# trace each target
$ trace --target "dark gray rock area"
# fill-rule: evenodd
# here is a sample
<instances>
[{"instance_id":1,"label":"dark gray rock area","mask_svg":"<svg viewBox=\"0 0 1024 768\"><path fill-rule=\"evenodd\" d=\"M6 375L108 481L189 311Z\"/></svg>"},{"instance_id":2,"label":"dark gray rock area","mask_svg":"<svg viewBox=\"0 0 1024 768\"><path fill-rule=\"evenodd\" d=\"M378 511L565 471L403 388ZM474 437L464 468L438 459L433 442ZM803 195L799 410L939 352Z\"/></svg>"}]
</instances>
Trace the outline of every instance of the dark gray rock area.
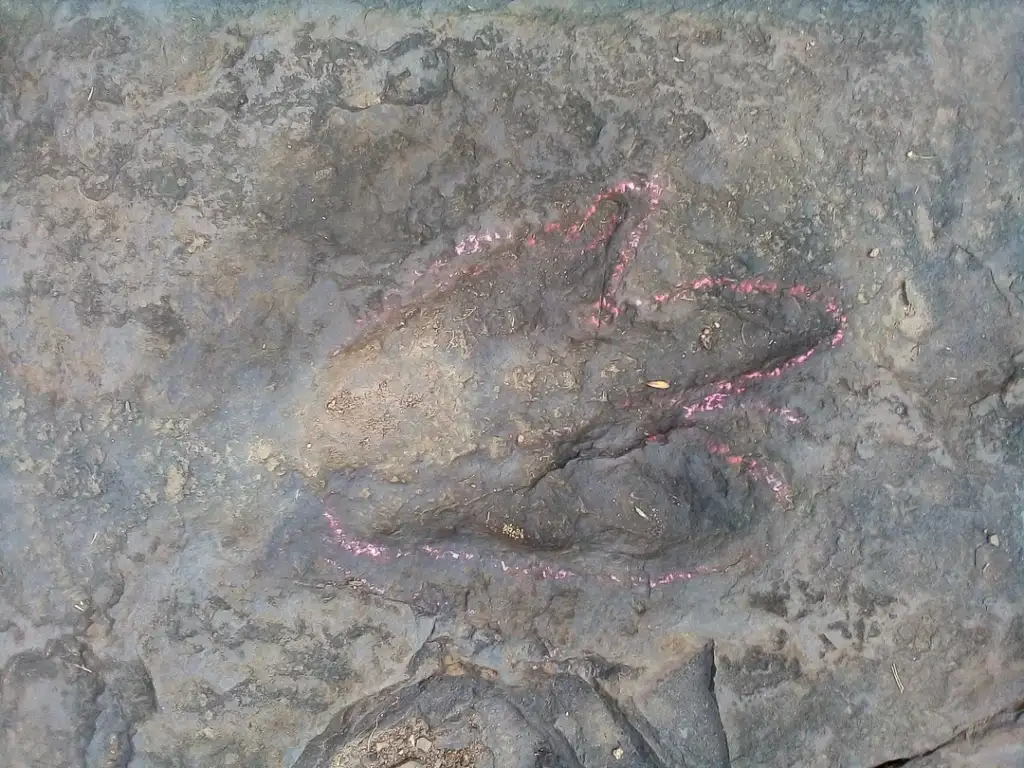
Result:
<instances>
[{"instance_id":1,"label":"dark gray rock area","mask_svg":"<svg viewBox=\"0 0 1024 768\"><path fill-rule=\"evenodd\" d=\"M492 768L862 766L1024 766L1024 10L1016 4L737 4L390 3L172 4L116 2L0 3L0 767Z\"/></svg>"}]
</instances>

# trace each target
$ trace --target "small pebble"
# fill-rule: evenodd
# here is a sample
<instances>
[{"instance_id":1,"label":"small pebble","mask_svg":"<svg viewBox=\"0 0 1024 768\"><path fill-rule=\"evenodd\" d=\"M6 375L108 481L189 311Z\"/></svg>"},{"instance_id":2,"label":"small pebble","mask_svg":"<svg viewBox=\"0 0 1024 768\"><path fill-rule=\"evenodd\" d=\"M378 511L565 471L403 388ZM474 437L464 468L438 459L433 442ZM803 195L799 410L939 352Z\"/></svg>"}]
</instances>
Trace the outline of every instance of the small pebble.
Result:
<instances>
[{"instance_id":1,"label":"small pebble","mask_svg":"<svg viewBox=\"0 0 1024 768\"><path fill-rule=\"evenodd\" d=\"M1000 537L996 534L990 534L988 538L988 542L994 547L998 548L1000 545Z\"/></svg>"},{"instance_id":2,"label":"small pebble","mask_svg":"<svg viewBox=\"0 0 1024 768\"><path fill-rule=\"evenodd\" d=\"M619 747L615 747L612 752L613 757L617 760L621 760L624 755L624 751Z\"/></svg>"},{"instance_id":3,"label":"small pebble","mask_svg":"<svg viewBox=\"0 0 1024 768\"><path fill-rule=\"evenodd\" d=\"M423 752L429 752L432 748L432 743L428 738L421 737L416 740L416 748Z\"/></svg>"}]
</instances>

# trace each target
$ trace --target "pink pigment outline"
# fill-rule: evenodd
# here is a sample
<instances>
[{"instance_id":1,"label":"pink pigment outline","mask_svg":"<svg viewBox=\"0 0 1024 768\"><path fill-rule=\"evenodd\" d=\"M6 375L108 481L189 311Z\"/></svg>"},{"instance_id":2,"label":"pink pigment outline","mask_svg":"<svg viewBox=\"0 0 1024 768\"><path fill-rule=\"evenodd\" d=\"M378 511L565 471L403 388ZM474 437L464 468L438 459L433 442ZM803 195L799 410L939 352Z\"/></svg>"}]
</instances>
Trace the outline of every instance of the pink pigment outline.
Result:
<instances>
[{"instance_id":1,"label":"pink pigment outline","mask_svg":"<svg viewBox=\"0 0 1024 768\"><path fill-rule=\"evenodd\" d=\"M738 279L705 276L653 295L650 303L657 309L673 301L693 299L697 294L717 289L728 290L740 294L779 294L819 304L837 325L834 334L770 370L751 371L710 385L712 391L698 400L685 403L681 395L669 399L668 406L677 408L687 418L725 409L730 402L760 382L780 378L824 349L837 347L844 341L848 320L836 299L821 296L804 284L781 286L778 282L759 278ZM566 243L578 241L586 224L595 216L601 203L633 193L645 194L648 211L628 235L600 299L590 306L595 311L586 321L597 330L612 323L623 312L617 295L636 256L650 216L658 210L664 189L655 176L651 180L619 182L596 195L576 225L566 228L561 222L549 222L542 227L544 234L562 234ZM333 514L323 511L334 544L350 554L380 562L393 561L419 553L438 560L479 563L507 574L559 581L580 577L575 571L540 563L518 565L500 557L484 556L426 545L403 551L350 537ZM471 233L455 243L451 256L433 261L425 271L415 271L411 288L427 275L443 277L418 301L447 292L458 280L484 273L486 264L470 264L447 270L453 259L481 252L497 244L515 242L514 231ZM790 501L791 492L785 481L759 460L733 453L726 444L709 441L708 452L722 457L727 464L742 468L765 483L780 501ZM699 566L692 570L676 570L653 576L623 578L611 573L599 577L616 583L660 587L727 570L731 566ZM364 333L387 324L406 309L401 303L357 320ZM584 247L586 252L607 243L625 218L617 212L599 234ZM788 423L798 423L803 417L792 409L760 405L761 409L780 416ZM529 234L522 241L531 248L539 243L537 235ZM362 578L353 580L378 592ZM647 441L657 441L663 435L647 435ZM351 573L340 564L330 561L338 570Z\"/></svg>"},{"instance_id":2,"label":"pink pigment outline","mask_svg":"<svg viewBox=\"0 0 1024 768\"><path fill-rule=\"evenodd\" d=\"M599 206L604 202L619 199L631 193L646 193L649 211L630 235L610 278L604 295L593 305L594 313L586 322L598 329L602 324L601 314L615 318L621 312L616 297L627 270L637 254L642 233L646 231L646 218L658 208L663 188L656 180L646 181L622 181L598 194L575 225L568 227L559 222L548 222L541 227L545 235L561 235L564 244L579 242L585 225L597 214ZM470 234L457 241L451 249L449 256L436 259L424 270L417 270L407 289L410 293L426 276L441 277L425 294L413 297L413 302L421 302L446 292L462 279L482 274L489 266L475 263L449 268L456 258L479 253L492 246L516 242L515 231L508 229L503 231L487 231ZM408 304L401 302L401 295L391 294L385 300L383 309L358 318L359 337L392 323L406 310ZM598 234L583 246L583 252L589 252L607 243L623 221L623 217L617 212ZM528 234L521 241L531 249L541 243L536 234ZM348 339L333 355L337 355L357 339Z\"/></svg>"},{"instance_id":3,"label":"pink pigment outline","mask_svg":"<svg viewBox=\"0 0 1024 768\"><path fill-rule=\"evenodd\" d=\"M474 564L515 576L527 576L541 580L565 581L584 577L581 573L568 569L546 564L539 560L527 565L518 565L507 558L456 551L425 544L417 547L413 550L402 550L376 544L348 536L339 520L326 508L322 513L330 531L329 542L353 556L369 558L379 564L389 563L421 553L435 560L449 560ZM596 574L596 578L625 586L654 588L694 579L698 576L725 572L730 566L699 566L692 570L674 570L655 575L641 575L626 577L611 573ZM329 558L328 563L351 578L354 582L379 594L384 594L384 590L354 575L351 570Z\"/></svg>"}]
</instances>

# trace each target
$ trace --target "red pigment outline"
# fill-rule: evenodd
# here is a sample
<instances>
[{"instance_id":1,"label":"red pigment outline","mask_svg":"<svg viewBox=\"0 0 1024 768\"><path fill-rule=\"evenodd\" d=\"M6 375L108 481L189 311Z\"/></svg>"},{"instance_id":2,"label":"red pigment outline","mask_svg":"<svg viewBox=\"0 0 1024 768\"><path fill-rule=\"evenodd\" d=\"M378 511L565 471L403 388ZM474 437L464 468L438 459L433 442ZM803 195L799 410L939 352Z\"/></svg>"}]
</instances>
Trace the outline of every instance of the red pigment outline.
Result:
<instances>
[{"instance_id":1,"label":"red pigment outline","mask_svg":"<svg viewBox=\"0 0 1024 768\"><path fill-rule=\"evenodd\" d=\"M692 300L697 294L723 288L739 294L777 294L781 291L794 298L818 303L837 325L834 334L770 370L751 371L710 385L711 392L698 400L685 403L681 395L669 399L668 406L677 408L687 418L724 409L729 402L760 382L781 377L809 360L822 349L837 347L844 341L848 319L835 298L820 297L806 285L781 286L778 282L757 278L741 279L707 276L677 285L671 291L655 294L649 302L656 310L672 301ZM592 306L587 322L597 330L613 323L623 310L618 295L630 266L637 256L649 217L658 209L664 189L656 175L649 180L620 182L596 195L577 224L567 228L558 221L543 225L543 234L564 233L564 243L578 241L586 224L596 213L601 203L633 193L645 194L648 210L627 237L601 297ZM566 580L583 575L569 569L557 567L514 554L504 558L421 545L412 550L400 550L349 537L335 516L326 509L323 514L331 533L330 541L353 556L386 562L421 553L436 560L476 563L510 574L549 580ZM458 266L446 272L455 258L476 254L496 244L515 241L514 232L487 231L466 236L455 244L450 256L433 261L426 271L416 271L410 289L426 276L444 275L428 293L416 299L420 301L445 292L461 279L481 274L489 267L479 263ZM788 501L791 494L785 482L762 463L749 457L732 453L727 445L711 441L707 449L731 465L741 467L768 484L778 499ZM613 574L599 574L599 578L616 583L657 587L727 570L729 566L699 566L692 570L675 570L652 576L619 577ZM358 320L363 336L408 310L408 303L388 307ZM626 217L617 212L597 237L585 245L585 252L605 245ZM793 424L802 419L793 409L762 407ZM538 245L538 235L531 234L522 239L529 248ZM362 579L352 578L367 588L384 593ZM346 574L351 572L331 559L327 561ZM663 435L647 435L648 442L661 439Z\"/></svg>"}]
</instances>

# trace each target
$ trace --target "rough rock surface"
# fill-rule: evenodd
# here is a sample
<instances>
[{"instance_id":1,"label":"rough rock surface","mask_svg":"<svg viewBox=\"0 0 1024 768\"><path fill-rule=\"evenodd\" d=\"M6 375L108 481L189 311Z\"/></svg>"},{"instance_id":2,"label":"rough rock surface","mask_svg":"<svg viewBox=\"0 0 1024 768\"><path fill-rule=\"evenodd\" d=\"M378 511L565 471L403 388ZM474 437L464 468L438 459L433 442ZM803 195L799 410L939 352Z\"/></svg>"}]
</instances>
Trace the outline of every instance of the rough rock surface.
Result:
<instances>
[{"instance_id":1,"label":"rough rock surface","mask_svg":"<svg viewBox=\"0 0 1024 768\"><path fill-rule=\"evenodd\" d=\"M829 6L827 13L794 3L638 10L496 2L406 9L360 4L165 6L89 1L0 5L0 762L5 766L739 766L1018 766L1024 764L1024 236L1024 12L1016 4Z\"/></svg>"}]
</instances>

